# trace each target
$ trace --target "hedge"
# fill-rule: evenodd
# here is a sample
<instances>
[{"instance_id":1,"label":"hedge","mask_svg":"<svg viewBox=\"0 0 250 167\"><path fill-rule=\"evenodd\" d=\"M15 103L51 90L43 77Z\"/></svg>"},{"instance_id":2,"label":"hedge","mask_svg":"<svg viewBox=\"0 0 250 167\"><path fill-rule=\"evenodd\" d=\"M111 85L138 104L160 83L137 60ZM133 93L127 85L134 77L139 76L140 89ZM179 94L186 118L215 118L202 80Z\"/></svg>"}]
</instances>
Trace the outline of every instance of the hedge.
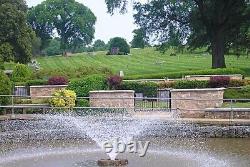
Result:
<instances>
[{"instance_id":1,"label":"hedge","mask_svg":"<svg viewBox=\"0 0 250 167\"><path fill-rule=\"evenodd\" d=\"M159 73L139 75L134 75L125 77L125 79L133 80L134 79L157 79L172 78L170 79L182 78L183 76L192 75L219 75L236 74L240 74L245 75L245 72L242 70L235 68L224 68L220 69L210 69L206 70L188 71L179 72L163 73Z\"/></svg>"},{"instance_id":2,"label":"hedge","mask_svg":"<svg viewBox=\"0 0 250 167\"><path fill-rule=\"evenodd\" d=\"M204 81L188 80L179 80L181 81L177 81L174 86L175 89L189 89L204 88L208 88L209 86L209 81Z\"/></svg>"},{"instance_id":3,"label":"hedge","mask_svg":"<svg viewBox=\"0 0 250 167\"><path fill-rule=\"evenodd\" d=\"M4 72L0 70L0 95L10 95L12 92L12 84L10 80ZM10 102L10 98L8 97L0 97L0 105L6 105ZM1 107L0 109L0 115L1 113Z\"/></svg>"},{"instance_id":4,"label":"hedge","mask_svg":"<svg viewBox=\"0 0 250 167\"><path fill-rule=\"evenodd\" d=\"M29 80L24 84L27 86L33 86L46 85L48 84L48 81L47 80L37 79L35 80Z\"/></svg>"},{"instance_id":5,"label":"hedge","mask_svg":"<svg viewBox=\"0 0 250 167\"><path fill-rule=\"evenodd\" d=\"M240 89L226 89L224 93L224 99L250 99L250 85L243 87Z\"/></svg>"},{"instance_id":6,"label":"hedge","mask_svg":"<svg viewBox=\"0 0 250 167\"><path fill-rule=\"evenodd\" d=\"M151 82L129 82L127 81L122 83L119 89L124 90L134 90L136 94L137 93L143 93L144 96L149 97L156 97L157 95L157 91L158 87L157 83Z\"/></svg>"},{"instance_id":7,"label":"hedge","mask_svg":"<svg viewBox=\"0 0 250 167\"><path fill-rule=\"evenodd\" d=\"M106 77L103 75L99 75L95 74L97 75L91 75L81 79L71 80L68 86L68 89L71 90L75 91L78 97L88 97L89 95L89 91L100 90L104 90L108 89L108 86L106 81Z\"/></svg>"}]
</instances>

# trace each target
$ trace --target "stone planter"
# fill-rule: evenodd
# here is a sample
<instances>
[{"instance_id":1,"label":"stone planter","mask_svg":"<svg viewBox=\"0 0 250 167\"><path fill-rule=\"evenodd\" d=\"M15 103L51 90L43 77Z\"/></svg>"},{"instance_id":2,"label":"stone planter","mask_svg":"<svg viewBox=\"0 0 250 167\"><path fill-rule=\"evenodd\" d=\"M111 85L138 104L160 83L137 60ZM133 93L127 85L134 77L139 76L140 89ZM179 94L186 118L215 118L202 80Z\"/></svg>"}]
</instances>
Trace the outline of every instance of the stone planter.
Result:
<instances>
[{"instance_id":1,"label":"stone planter","mask_svg":"<svg viewBox=\"0 0 250 167\"><path fill-rule=\"evenodd\" d=\"M41 86L30 86L30 95L32 99L33 97L33 99L38 97L45 96L50 96L52 95L54 91L62 89L64 89L68 86L66 85L43 85Z\"/></svg>"},{"instance_id":2,"label":"stone planter","mask_svg":"<svg viewBox=\"0 0 250 167\"><path fill-rule=\"evenodd\" d=\"M176 110L180 113L180 117L185 118L205 118L205 109L208 108L217 108L222 106L223 102L224 88L216 88L214 89L175 89L171 90L171 98L172 98L171 102L171 106L172 110Z\"/></svg>"},{"instance_id":3,"label":"stone planter","mask_svg":"<svg viewBox=\"0 0 250 167\"><path fill-rule=\"evenodd\" d=\"M135 92L132 90L118 90L110 91L105 90L101 91L90 91L90 105L91 107L110 108L117 108L134 109L134 96Z\"/></svg>"}]
</instances>

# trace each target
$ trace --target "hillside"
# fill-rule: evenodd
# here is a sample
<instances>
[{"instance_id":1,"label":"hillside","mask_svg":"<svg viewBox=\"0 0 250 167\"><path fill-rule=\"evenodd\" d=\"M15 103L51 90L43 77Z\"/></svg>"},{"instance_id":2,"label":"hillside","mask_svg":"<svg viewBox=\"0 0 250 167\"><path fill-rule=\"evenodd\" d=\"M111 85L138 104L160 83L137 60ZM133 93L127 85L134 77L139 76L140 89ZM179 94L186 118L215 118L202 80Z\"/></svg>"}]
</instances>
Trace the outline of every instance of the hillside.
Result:
<instances>
[{"instance_id":1,"label":"hillside","mask_svg":"<svg viewBox=\"0 0 250 167\"><path fill-rule=\"evenodd\" d=\"M211 69L211 56L207 54L199 53L195 53L193 54L189 53L181 54L178 56L170 56L170 52L166 52L164 55L156 51L152 48L147 48L145 49L132 49L130 56L126 56L122 55L121 56L115 55L111 56L109 55L105 55L105 52L97 52L93 54L84 53L72 55L69 57L56 56L50 57L40 57L37 59L41 66L43 70L58 70L63 71L71 69L76 69L82 66L102 67L106 67L111 68L113 72L117 73L121 70L125 72L125 76L141 75L145 74L164 73L183 71L189 71L207 69ZM238 59L234 56L226 56L227 67L232 67L239 68L245 71L249 77L250 73L250 57L248 60L244 55Z\"/></svg>"}]
</instances>

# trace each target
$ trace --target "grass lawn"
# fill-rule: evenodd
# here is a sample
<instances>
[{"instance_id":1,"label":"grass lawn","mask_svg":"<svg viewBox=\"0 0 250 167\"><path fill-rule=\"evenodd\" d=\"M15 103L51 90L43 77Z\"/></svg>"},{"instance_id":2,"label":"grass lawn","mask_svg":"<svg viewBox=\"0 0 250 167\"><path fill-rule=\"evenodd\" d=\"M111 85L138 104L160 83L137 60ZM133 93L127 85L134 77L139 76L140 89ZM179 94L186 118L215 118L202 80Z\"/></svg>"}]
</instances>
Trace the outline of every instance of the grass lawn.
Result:
<instances>
[{"instance_id":1,"label":"grass lawn","mask_svg":"<svg viewBox=\"0 0 250 167\"><path fill-rule=\"evenodd\" d=\"M131 49L131 56L105 55L106 52L98 52L94 55L89 55L86 53L76 54L72 56L68 57L57 56L49 57L39 57L37 60L41 65L43 69L50 70L60 69L61 70L66 70L70 68L78 68L82 66L101 66L111 68L117 74L120 70L124 71L125 75L131 76L132 75L148 74L170 72L187 71L207 69L211 68L211 56L200 53L201 54L182 54L178 56L169 56L170 52L163 54L159 53L152 48L147 48L145 49ZM226 61L227 67L233 67L242 69L248 73L248 76L250 76L250 60L243 56L238 59L234 56L226 56Z\"/></svg>"},{"instance_id":2,"label":"grass lawn","mask_svg":"<svg viewBox=\"0 0 250 167\"><path fill-rule=\"evenodd\" d=\"M227 103L223 103L223 107L230 108L230 107L237 108L250 108L250 102L240 103L241 102L233 103L232 104L228 102Z\"/></svg>"},{"instance_id":3,"label":"grass lawn","mask_svg":"<svg viewBox=\"0 0 250 167\"><path fill-rule=\"evenodd\" d=\"M47 71L52 71L56 70L63 71L75 70L81 67L87 66L96 67L106 67L110 68L113 72L118 74L120 70L124 71L125 75L126 76L141 75L146 74L165 73L178 72L211 69L211 55L206 54L202 53L190 53L180 54L177 56L170 56L170 51L163 54L157 51L153 48L148 48L144 49L131 49L131 56L121 55L106 55L106 52L97 52L93 54L89 54L85 53L75 54L68 57L57 56L45 57L38 57L37 60L41 64L42 70ZM238 59L234 56L226 56L226 61L227 67L234 68L239 68L246 72L247 76L250 77L250 58L247 59L246 56L243 56ZM5 65L6 69L12 69L14 65L11 63Z\"/></svg>"}]
</instances>

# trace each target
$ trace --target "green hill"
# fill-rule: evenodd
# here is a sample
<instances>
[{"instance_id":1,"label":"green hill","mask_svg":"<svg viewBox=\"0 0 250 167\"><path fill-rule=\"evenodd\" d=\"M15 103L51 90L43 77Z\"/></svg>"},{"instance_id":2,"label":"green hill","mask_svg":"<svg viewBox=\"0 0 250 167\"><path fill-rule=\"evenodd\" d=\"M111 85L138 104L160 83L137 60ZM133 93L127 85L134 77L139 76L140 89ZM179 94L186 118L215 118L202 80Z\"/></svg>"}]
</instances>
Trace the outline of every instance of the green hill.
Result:
<instances>
[{"instance_id":1,"label":"green hill","mask_svg":"<svg viewBox=\"0 0 250 167\"><path fill-rule=\"evenodd\" d=\"M211 67L211 55L203 53L190 53L180 54L176 56L170 56L170 51L163 54L157 51L153 48L148 48L144 49L131 49L131 55L127 56L125 55L106 55L105 52L87 53L83 53L72 55L68 57L57 56L47 57L40 57L37 59L41 66L44 71L63 71L74 70L80 67L86 66L97 67L106 67L112 69L113 73L117 73L122 70L125 74L125 76L143 75L148 74L162 73L166 73L184 71L190 71L210 69ZM245 71L249 77L250 74L250 57L249 59L243 56L238 59L234 56L226 56L227 67L232 68L239 68Z\"/></svg>"}]
</instances>

